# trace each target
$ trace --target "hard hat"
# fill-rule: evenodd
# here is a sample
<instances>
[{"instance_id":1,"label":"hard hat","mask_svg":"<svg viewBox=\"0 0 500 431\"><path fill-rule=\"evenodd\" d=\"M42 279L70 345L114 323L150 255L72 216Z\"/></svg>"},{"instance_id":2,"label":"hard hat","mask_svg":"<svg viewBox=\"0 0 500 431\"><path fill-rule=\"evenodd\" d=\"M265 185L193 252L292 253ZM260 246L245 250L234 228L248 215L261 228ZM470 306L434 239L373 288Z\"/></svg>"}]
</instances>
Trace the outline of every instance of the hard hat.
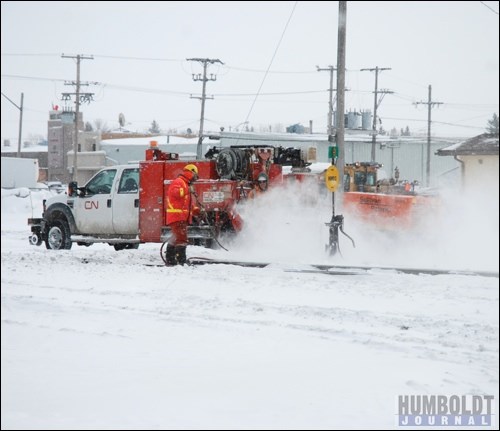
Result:
<instances>
[{"instance_id":1,"label":"hard hat","mask_svg":"<svg viewBox=\"0 0 500 431\"><path fill-rule=\"evenodd\" d=\"M258 176L257 181L260 182L267 182L268 180L268 176L263 172L261 172Z\"/></svg>"},{"instance_id":2,"label":"hard hat","mask_svg":"<svg viewBox=\"0 0 500 431\"><path fill-rule=\"evenodd\" d=\"M266 191L268 188L268 177L266 173L264 172L260 172L257 178L257 182L258 188L262 191Z\"/></svg>"},{"instance_id":3,"label":"hard hat","mask_svg":"<svg viewBox=\"0 0 500 431\"><path fill-rule=\"evenodd\" d=\"M189 164L184 167L184 170L187 170L192 172L198 175L198 167L196 165L192 164Z\"/></svg>"}]
</instances>

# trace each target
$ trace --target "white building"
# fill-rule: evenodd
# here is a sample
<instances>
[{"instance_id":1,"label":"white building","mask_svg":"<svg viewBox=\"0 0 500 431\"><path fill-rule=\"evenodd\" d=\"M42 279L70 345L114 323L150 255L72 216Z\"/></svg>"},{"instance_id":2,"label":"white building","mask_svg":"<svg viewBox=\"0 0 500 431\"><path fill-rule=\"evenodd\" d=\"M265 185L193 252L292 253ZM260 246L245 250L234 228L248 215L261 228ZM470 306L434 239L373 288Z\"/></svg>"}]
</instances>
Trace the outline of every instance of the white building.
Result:
<instances>
[{"instance_id":1,"label":"white building","mask_svg":"<svg viewBox=\"0 0 500 431\"><path fill-rule=\"evenodd\" d=\"M488 195L499 197L499 134L483 134L477 136L450 146L441 149L437 151L437 156L451 156L460 163L461 171L461 185L465 193L469 192L473 193L482 190L488 190Z\"/></svg>"}]
</instances>

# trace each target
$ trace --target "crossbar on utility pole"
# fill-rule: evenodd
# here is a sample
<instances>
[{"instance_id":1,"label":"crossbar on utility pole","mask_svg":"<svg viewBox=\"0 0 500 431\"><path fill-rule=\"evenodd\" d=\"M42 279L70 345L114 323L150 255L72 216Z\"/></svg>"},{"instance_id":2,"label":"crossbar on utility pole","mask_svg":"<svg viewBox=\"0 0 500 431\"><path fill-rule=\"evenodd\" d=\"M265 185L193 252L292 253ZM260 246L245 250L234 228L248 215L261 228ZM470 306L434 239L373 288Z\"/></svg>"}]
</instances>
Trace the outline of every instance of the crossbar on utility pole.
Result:
<instances>
[{"instance_id":1,"label":"crossbar on utility pole","mask_svg":"<svg viewBox=\"0 0 500 431\"><path fill-rule=\"evenodd\" d=\"M207 99L213 99L213 97L207 97L206 94L206 82L210 80L211 81L216 81L216 75L211 74L209 79L207 76L207 67L209 63L212 64L216 63L225 64L218 59L198 58L188 58L187 61L195 61L199 62L203 64L203 76L200 74L192 74L193 81L202 81L202 97L194 96L189 96L192 98L201 99L201 113L200 120L199 135L197 149L197 160L202 160L202 148L203 132L204 122L205 100Z\"/></svg>"},{"instance_id":2,"label":"crossbar on utility pole","mask_svg":"<svg viewBox=\"0 0 500 431\"><path fill-rule=\"evenodd\" d=\"M426 104L428 107L428 112L427 143L426 166L426 186L429 187L430 183L430 170L431 148L431 111L433 106L443 104L443 102L436 102L432 101L432 87L430 84L428 87L428 102L416 102L415 105L422 104Z\"/></svg>"},{"instance_id":3,"label":"crossbar on utility pole","mask_svg":"<svg viewBox=\"0 0 500 431\"><path fill-rule=\"evenodd\" d=\"M19 128L18 141L17 154L17 158L21 158L21 150L22 132L23 112L24 108L23 110L24 93L21 93L21 96L20 107L2 92L1 94L15 106L20 111Z\"/></svg>"},{"instance_id":4,"label":"crossbar on utility pole","mask_svg":"<svg viewBox=\"0 0 500 431\"><path fill-rule=\"evenodd\" d=\"M391 70L391 68L380 68L377 66L374 68L369 68L361 69L361 71L375 71L375 80L374 103L374 110L372 128L372 138L371 157L371 161L375 163L376 139L376 134L377 134L376 130L377 122L377 110L385 94L390 94L394 92L387 90L378 90L378 75L379 71L387 70ZM382 94L382 97L377 102L378 94Z\"/></svg>"},{"instance_id":5,"label":"crossbar on utility pole","mask_svg":"<svg viewBox=\"0 0 500 431\"><path fill-rule=\"evenodd\" d=\"M72 175L72 180L75 181L77 180L77 163L78 141L78 123L80 100L80 85L88 85L88 83L80 83L80 64L81 60L88 59L93 59L93 56L77 55L73 56L62 54L62 58L72 58L77 60L77 70L76 83L68 83L67 85L76 85L75 102L75 116L74 121L75 125L74 142L73 168ZM83 96L88 98L89 93L87 93Z\"/></svg>"}]
</instances>

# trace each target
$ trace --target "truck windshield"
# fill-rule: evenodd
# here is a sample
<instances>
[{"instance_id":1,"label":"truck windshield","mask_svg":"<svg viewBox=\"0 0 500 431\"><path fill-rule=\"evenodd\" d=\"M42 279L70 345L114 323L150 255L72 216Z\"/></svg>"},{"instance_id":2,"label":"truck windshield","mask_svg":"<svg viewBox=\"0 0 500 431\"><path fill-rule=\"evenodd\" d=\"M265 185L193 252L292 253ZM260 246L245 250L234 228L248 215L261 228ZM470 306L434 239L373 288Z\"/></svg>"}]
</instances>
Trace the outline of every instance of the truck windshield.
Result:
<instances>
[{"instance_id":1,"label":"truck windshield","mask_svg":"<svg viewBox=\"0 0 500 431\"><path fill-rule=\"evenodd\" d=\"M111 193L113 181L116 175L116 169L111 170L105 170L100 172L88 182L86 186L86 190L87 194L107 194Z\"/></svg>"}]
</instances>

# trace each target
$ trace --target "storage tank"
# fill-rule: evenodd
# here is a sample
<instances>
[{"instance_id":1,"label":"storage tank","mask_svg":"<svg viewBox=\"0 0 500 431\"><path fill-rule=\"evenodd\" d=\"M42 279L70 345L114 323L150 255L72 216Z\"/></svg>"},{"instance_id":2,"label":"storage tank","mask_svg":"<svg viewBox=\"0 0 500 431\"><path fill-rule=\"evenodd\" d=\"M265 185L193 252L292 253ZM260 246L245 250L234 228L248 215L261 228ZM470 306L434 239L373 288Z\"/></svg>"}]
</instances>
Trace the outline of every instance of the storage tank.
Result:
<instances>
[{"instance_id":1,"label":"storage tank","mask_svg":"<svg viewBox=\"0 0 500 431\"><path fill-rule=\"evenodd\" d=\"M361 114L355 111L349 111L347 114L347 128L352 129L356 129L361 128L362 120L361 118Z\"/></svg>"},{"instance_id":2,"label":"storage tank","mask_svg":"<svg viewBox=\"0 0 500 431\"><path fill-rule=\"evenodd\" d=\"M373 120L372 119L372 115L370 110L366 110L361 112L362 120L362 129L364 130L368 130L372 129L372 124Z\"/></svg>"}]
</instances>

